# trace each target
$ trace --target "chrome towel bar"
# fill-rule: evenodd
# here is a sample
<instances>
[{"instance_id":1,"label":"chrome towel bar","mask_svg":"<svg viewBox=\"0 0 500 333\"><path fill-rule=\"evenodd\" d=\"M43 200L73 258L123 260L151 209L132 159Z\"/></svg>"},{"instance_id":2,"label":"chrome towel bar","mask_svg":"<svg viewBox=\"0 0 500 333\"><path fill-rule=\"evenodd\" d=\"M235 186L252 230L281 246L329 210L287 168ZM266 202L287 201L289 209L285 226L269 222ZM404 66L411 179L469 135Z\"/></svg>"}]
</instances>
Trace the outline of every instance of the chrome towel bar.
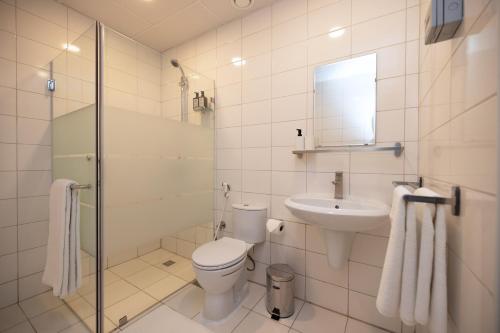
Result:
<instances>
[{"instance_id":1,"label":"chrome towel bar","mask_svg":"<svg viewBox=\"0 0 500 333\"><path fill-rule=\"evenodd\" d=\"M459 186L452 186L450 198L440 197L414 195L408 194L403 196L403 199L407 202L414 202L436 204L446 204L451 206L451 212L453 216L460 216L461 208L461 191ZM398 185L409 186L415 188L415 189L423 186L423 178L420 176L418 182L393 181L393 186L400 186Z\"/></svg>"},{"instance_id":2,"label":"chrome towel bar","mask_svg":"<svg viewBox=\"0 0 500 333\"><path fill-rule=\"evenodd\" d=\"M409 186L416 189L417 188L423 187L423 180L420 176L417 182L399 181L394 181L391 183L395 186L401 186L399 185L405 186Z\"/></svg>"},{"instance_id":3,"label":"chrome towel bar","mask_svg":"<svg viewBox=\"0 0 500 333\"><path fill-rule=\"evenodd\" d=\"M72 190L86 189L90 189L92 188L91 184L74 184L70 185L70 187Z\"/></svg>"}]
</instances>

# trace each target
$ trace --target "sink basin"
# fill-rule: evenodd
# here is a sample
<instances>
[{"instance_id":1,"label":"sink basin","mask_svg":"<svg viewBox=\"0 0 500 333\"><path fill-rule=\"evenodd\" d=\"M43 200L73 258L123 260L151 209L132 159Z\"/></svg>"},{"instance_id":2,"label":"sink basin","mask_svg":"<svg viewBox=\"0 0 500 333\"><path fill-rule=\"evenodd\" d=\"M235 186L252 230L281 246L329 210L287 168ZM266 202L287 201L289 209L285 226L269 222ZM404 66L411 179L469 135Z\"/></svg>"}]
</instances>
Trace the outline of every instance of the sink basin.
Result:
<instances>
[{"instance_id":1,"label":"sink basin","mask_svg":"<svg viewBox=\"0 0 500 333\"><path fill-rule=\"evenodd\" d=\"M300 194L290 197L285 200L285 205L291 212L295 216L307 223L317 225L326 232L324 232L327 249L327 254L330 265L335 268L342 268L346 263L350 253L352 242L356 232L366 231L375 229L389 223L388 217L390 209L387 205L381 202L363 198L355 197L348 197L344 199L334 199L332 194L328 193L309 193L305 194Z\"/></svg>"}]
</instances>

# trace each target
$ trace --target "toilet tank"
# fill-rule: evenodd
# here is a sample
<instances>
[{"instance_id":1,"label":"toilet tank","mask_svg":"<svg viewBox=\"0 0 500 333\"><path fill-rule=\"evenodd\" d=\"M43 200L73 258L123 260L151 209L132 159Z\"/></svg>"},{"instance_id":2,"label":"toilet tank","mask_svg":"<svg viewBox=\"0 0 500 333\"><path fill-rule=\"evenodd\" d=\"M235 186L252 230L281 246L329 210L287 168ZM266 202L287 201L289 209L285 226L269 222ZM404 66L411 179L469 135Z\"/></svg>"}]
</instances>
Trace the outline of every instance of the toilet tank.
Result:
<instances>
[{"instance_id":1,"label":"toilet tank","mask_svg":"<svg viewBox=\"0 0 500 333\"><path fill-rule=\"evenodd\" d=\"M234 238L245 241L246 243L253 244L264 242L266 238L267 207L262 205L242 204L233 204L232 215Z\"/></svg>"}]
</instances>

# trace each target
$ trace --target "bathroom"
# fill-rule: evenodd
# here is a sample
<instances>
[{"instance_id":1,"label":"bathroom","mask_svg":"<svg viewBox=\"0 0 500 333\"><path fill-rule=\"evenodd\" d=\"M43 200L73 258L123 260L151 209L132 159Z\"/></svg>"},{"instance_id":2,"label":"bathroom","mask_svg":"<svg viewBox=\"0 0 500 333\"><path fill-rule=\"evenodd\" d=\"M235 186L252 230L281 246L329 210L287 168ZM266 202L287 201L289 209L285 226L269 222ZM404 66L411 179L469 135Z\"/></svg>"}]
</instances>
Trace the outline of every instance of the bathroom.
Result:
<instances>
[{"instance_id":1,"label":"bathroom","mask_svg":"<svg viewBox=\"0 0 500 333\"><path fill-rule=\"evenodd\" d=\"M498 303L500 236L497 194L499 56L499 0L0 0L0 332L146 332L439 333L500 332ZM443 28L437 8L445 2L454 15Z\"/></svg>"}]
</instances>

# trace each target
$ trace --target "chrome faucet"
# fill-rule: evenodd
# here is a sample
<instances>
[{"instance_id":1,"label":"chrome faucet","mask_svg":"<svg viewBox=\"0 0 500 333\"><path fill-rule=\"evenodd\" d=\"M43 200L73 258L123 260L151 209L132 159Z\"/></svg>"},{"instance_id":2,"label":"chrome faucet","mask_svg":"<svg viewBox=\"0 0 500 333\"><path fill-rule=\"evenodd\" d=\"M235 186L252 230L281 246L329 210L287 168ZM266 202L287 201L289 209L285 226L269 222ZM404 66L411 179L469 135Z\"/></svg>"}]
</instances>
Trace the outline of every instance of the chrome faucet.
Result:
<instances>
[{"instance_id":1,"label":"chrome faucet","mask_svg":"<svg viewBox=\"0 0 500 333\"><path fill-rule=\"evenodd\" d=\"M342 171L339 171L335 172L335 180L331 182L334 186L335 184L335 191L334 198L337 199L343 199L343 173Z\"/></svg>"}]
</instances>

